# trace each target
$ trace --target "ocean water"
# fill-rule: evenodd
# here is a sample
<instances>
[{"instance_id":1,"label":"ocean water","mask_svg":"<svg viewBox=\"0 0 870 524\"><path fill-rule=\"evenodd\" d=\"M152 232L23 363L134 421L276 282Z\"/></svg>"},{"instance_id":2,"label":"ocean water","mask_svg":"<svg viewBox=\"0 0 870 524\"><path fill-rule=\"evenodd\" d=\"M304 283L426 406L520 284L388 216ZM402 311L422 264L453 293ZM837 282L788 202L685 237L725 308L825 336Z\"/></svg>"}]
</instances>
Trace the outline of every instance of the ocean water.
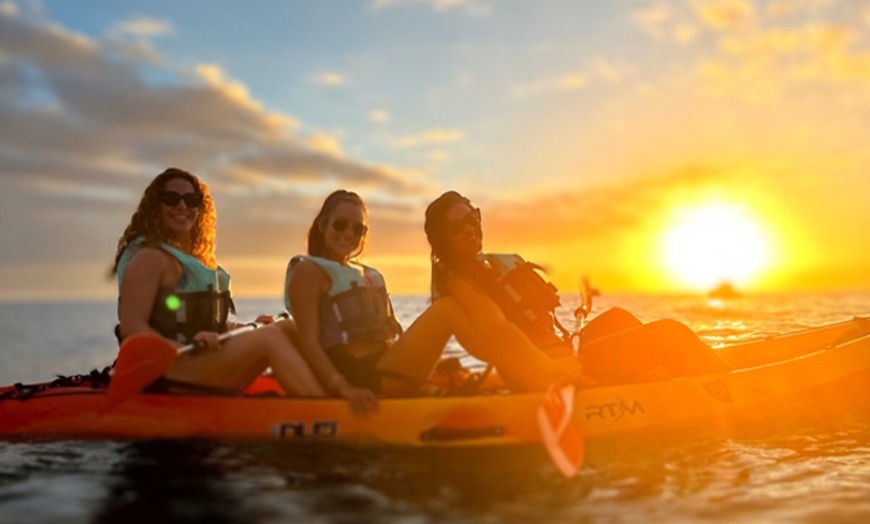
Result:
<instances>
[{"instance_id":1,"label":"ocean water","mask_svg":"<svg viewBox=\"0 0 870 524\"><path fill-rule=\"evenodd\" d=\"M231 523L337 522L468 523L527 522L870 522L870 422L865 411L822 422L770 421L725 436L714 433L660 434L589 443L583 468L575 479L563 480L540 448L418 450L366 447L210 441L0 441L0 523L181 522ZM118 349L112 335L116 305L110 301L42 304L0 303L0 384L48 381L56 374L76 374L109 365ZM749 296L720 303L696 296L603 296L596 299L593 315L614 305L627 308L644 320L674 318L687 323L712 345L726 344L862 316L870 316L870 292ZM280 299L239 300L240 319L281 311ZM427 306L426 297L393 297L402 324L407 325ZM565 295L559 314L567 326L578 297ZM462 355L461 348L452 343L447 354ZM470 367L482 365L470 357L463 359Z\"/></svg>"}]
</instances>

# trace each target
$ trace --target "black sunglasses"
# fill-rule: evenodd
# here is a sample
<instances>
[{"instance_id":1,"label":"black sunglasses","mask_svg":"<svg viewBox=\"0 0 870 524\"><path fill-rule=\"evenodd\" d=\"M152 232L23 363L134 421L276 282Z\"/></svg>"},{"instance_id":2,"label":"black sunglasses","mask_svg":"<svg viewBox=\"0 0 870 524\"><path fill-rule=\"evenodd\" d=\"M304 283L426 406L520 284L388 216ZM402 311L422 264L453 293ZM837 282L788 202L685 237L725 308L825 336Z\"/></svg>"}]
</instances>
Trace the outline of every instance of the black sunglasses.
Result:
<instances>
[{"instance_id":1,"label":"black sunglasses","mask_svg":"<svg viewBox=\"0 0 870 524\"><path fill-rule=\"evenodd\" d=\"M332 226L335 231L340 233L345 231L350 224L349 220L342 218L338 218L332 222ZM354 222L352 230L353 234L358 237L365 235L368 230L367 226L359 222Z\"/></svg>"},{"instance_id":2,"label":"black sunglasses","mask_svg":"<svg viewBox=\"0 0 870 524\"><path fill-rule=\"evenodd\" d=\"M474 228L479 228L481 224L481 213L479 208L474 208L461 218L452 220L447 223L448 231L451 236L458 236L465 228L467 226Z\"/></svg>"},{"instance_id":3,"label":"black sunglasses","mask_svg":"<svg viewBox=\"0 0 870 524\"><path fill-rule=\"evenodd\" d=\"M182 199L184 202L186 207L190 209L198 208L202 203L205 196L201 193L195 192L182 194L172 191L160 191L158 197L161 203L169 207L175 207Z\"/></svg>"}]
</instances>

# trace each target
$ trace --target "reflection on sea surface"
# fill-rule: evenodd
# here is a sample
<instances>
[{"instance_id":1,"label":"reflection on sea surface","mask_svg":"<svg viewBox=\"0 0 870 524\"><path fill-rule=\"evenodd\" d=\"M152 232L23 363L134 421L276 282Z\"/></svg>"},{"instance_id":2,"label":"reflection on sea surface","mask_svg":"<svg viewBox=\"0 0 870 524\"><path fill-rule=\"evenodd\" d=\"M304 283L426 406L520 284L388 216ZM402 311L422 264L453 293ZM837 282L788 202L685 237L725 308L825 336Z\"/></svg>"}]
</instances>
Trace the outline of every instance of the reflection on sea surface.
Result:
<instances>
[{"instance_id":1,"label":"reflection on sea surface","mask_svg":"<svg viewBox=\"0 0 870 524\"><path fill-rule=\"evenodd\" d=\"M573 522L579 519L627 521L663 520L858 522L870 517L870 423L863 417L813 422L793 421L749 427L729 435L674 432L589 442L586 462L577 479L564 480L550 464L543 449L533 446L497 449L477 448L411 449L313 444L170 441L138 442L0 442L0 522L40 522L256 522L319 521L330 522Z\"/></svg>"},{"instance_id":2,"label":"reflection on sea surface","mask_svg":"<svg viewBox=\"0 0 870 524\"><path fill-rule=\"evenodd\" d=\"M236 489L228 485L227 476L232 470L232 458L223 456L229 449L215 443L190 441L146 441L122 444L117 450L117 461L108 472L108 488L102 506L96 513L93 521L106 523L127 522L169 522L174 521L224 523L238 522L244 519L256 519L258 515L254 507L242 514L242 504Z\"/></svg>"}]
</instances>

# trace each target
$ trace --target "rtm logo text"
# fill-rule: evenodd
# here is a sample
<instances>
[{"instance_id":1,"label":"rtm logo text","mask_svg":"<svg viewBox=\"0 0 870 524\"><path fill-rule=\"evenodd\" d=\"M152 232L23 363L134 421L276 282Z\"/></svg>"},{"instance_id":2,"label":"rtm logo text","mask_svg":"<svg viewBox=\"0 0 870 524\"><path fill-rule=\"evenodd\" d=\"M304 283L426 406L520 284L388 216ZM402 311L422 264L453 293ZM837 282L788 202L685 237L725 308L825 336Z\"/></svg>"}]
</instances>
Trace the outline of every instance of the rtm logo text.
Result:
<instances>
[{"instance_id":1,"label":"rtm logo text","mask_svg":"<svg viewBox=\"0 0 870 524\"><path fill-rule=\"evenodd\" d=\"M636 400L628 404L621 396L612 401L607 403L587 405L585 408L585 417L587 421L594 418L610 419L612 422L616 422L628 415L645 414L644 408L640 402Z\"/></svg>"}]
</instances>

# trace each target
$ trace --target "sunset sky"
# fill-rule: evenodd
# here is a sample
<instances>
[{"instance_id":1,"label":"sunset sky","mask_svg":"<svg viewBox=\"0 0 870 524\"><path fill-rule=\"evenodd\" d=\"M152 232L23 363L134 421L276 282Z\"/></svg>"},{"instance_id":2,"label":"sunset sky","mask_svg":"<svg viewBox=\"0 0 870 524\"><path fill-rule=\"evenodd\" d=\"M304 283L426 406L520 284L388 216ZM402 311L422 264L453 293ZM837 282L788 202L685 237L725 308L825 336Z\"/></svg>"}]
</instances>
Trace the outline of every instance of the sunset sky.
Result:
<instances>
[{"instance_id":1,"label":"sunset sky","mask_svg":"<svg viewBox=\"0 0 870 524\"><path fill-rule=\"evenodd\" d=\"M233 1L0 1L0 300L113 297L118 293L107 275L117 242L148 182L167 166L181 167L200 176L211 187L218 210L218 259L233 275L234 293L243 296L279 296L287 259L303 250L306 230L326 194L339 187L358 191L369 204L372 237L363 261L382 270L393 294L426 293L429 282L428 249L422 229L424 206L448 188L463 192L482 208L487 252L517 252L545 267L560 290L573 291L584 274L603 292L698 292L727 279L746 292L870 288L870 0L641 0L515 1L499 0Z\"/></svg>"}]
</instances>

